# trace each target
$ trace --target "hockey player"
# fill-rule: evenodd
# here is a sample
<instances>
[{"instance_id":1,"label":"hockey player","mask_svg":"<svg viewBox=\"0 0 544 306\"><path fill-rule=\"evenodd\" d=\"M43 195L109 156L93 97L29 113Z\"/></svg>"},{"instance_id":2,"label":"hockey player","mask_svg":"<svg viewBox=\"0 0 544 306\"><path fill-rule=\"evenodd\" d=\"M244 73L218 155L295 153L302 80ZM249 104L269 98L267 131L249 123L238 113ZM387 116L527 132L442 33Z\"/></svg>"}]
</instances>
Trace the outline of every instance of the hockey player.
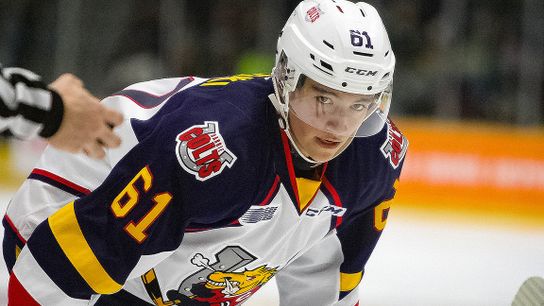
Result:
<instances>
[{"instance_id":1,"label":"hockey player","mask_svg":"<svg viewBox=\"0 0 544 306\"><path fill-rule=\"evenodd\" d=\"M88 155L95 158L102 158L105 154L103 147L118 147L120 141L119 137L112 132L111 127L118 125L123 121L121 114L99 104L99 100L88 92L80 79L69 73L64 74L48 86L41 81L40 77L30 71L19 68L4 68L0 66L0 132L6 129L10 130L12 134L21 139L28 139L37 136L47 139L49 143L57 148L71 152L83 151Z\"/></svg>"},{"instance_id":2,"label":"hockey player","mask_svg":"<svg viewBox=\"0 0 544 306\"><path fill-rule=\"evenodd\" d=\"M276 63L271 76L243 75L205 79L193 77L156 80L133 85L103 101L106 105L121 110L128 120L117 129L123 139L122 147L108 151L106 159L98 161L48 148L40 162L10 203L5 220L4 254L11 271L8 292L11 305L240 305L272 278L277 278L281 305L356 305L364 267L383 229L407 148L407 141L387 117L391 98L395 60L385 28L376 10L368 4L337 0L306 0L299 4L287 22L278 40Z\"/></svg>"}]
</instances>

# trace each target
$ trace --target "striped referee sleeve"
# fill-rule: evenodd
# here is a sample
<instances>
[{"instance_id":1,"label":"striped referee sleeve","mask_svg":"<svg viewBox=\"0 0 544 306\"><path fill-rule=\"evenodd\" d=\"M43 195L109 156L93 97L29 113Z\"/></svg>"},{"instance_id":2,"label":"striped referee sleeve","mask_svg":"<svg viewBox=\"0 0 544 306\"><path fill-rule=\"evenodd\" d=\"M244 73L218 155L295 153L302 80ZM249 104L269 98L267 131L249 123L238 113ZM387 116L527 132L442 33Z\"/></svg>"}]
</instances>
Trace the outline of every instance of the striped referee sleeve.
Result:
<instances>
[{"instance_id":1,"label":"striped referee sleeve","mask_svg":"<svg viewBox=\"0 0 544 306\"><path fill-rule=\"evenodd\" d=\"M42 82L39 76L30 71L19 68L2 68L0 65L0 132L8 128L15 137L23 139L28 139L38 135L42 137L47 138L55 134L59 128L62 121L64 109L61 97L55 92L48 89L46 84Z\"/></svg>"}]
</instances>

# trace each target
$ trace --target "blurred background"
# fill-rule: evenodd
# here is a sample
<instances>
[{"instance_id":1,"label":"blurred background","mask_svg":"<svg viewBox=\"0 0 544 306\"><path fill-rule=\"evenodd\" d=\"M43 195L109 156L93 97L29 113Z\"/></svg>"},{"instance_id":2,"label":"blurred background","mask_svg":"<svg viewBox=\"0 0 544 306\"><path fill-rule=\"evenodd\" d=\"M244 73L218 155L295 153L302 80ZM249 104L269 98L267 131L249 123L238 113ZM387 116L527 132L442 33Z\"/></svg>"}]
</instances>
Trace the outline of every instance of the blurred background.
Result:
<instances>
[{"instance_id":1,"label":"blurred background","mask_svg":"<svg viewBox=\"0 0 544 306\"><path fill-rule=\"evenodd\" d=\"M391 116L411 142L395 205L389 215L388 226L367 268L361 300L362 305L509 305L519 286L528 276L544 274L544 0L384 0L367 2L377 7L384 20L397 58L394 96ZM0 0L0 61L5 66L17 66L31 69L50 82L65 71L79 75L93 94L104 97L132 83L157 78L189 75L210 76L270 71L273 65L276 38L297 0L206 0L192 1L170 0L48 0ZM28 174L44 146L40 140L24 143L0 138L0 203L3 208L19 184ZM255 305L277 305L274 289L270 286L256 300Z\"/></svg>"}]
</instances>

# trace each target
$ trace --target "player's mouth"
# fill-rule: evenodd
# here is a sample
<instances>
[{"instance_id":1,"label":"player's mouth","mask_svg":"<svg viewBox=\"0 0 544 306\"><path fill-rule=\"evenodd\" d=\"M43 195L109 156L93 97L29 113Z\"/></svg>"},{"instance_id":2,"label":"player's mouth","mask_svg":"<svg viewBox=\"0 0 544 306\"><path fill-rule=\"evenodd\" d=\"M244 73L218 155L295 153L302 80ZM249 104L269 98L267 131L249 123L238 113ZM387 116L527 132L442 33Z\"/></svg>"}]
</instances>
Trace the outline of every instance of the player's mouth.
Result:
<instances>
[{"instance_id":1,"label":"player's mouth","mask_svg":"<svg viewBox=\"0 0 544 306\"><path fill-rule=\"evenodd\" d=\"M216 282L209 280L206 281L211 285L212 285L216 287L228 287L229 285L232 286L236 286L240 283L238 282L229 282L229 281L225 279L225 282Z\"/></svg>"},{"instance_id":2,"label":"player's mouth","mask_svg":"<svg viewBox=\"0 0 544 306\"><path fill-rule=\"evenodd\" d=\"M329 149L334 149L339 147L342 143L343 142L337 139L331 138L329 138L315 137L316 141L321 147Z\"/></svg>"}]
</instances>

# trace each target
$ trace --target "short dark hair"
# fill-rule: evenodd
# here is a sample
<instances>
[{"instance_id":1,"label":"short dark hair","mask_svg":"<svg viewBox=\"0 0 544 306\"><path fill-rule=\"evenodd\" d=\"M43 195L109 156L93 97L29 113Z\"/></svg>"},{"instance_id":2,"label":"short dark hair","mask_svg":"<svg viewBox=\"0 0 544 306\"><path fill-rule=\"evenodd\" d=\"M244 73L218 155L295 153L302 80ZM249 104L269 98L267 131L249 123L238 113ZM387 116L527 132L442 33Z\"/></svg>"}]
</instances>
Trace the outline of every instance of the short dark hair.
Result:
<instances>
[{"instance_id":1,"label":"short dark hair","mask_svg":"<svg viewBox=\"0 0 544 306\"><path fill-rule=\"evenodd\" d=\"M297 89L298 89L302 88L307 78L304 74L301 74L297 83L296 88Z\"/></svg>"}]
</instances>

